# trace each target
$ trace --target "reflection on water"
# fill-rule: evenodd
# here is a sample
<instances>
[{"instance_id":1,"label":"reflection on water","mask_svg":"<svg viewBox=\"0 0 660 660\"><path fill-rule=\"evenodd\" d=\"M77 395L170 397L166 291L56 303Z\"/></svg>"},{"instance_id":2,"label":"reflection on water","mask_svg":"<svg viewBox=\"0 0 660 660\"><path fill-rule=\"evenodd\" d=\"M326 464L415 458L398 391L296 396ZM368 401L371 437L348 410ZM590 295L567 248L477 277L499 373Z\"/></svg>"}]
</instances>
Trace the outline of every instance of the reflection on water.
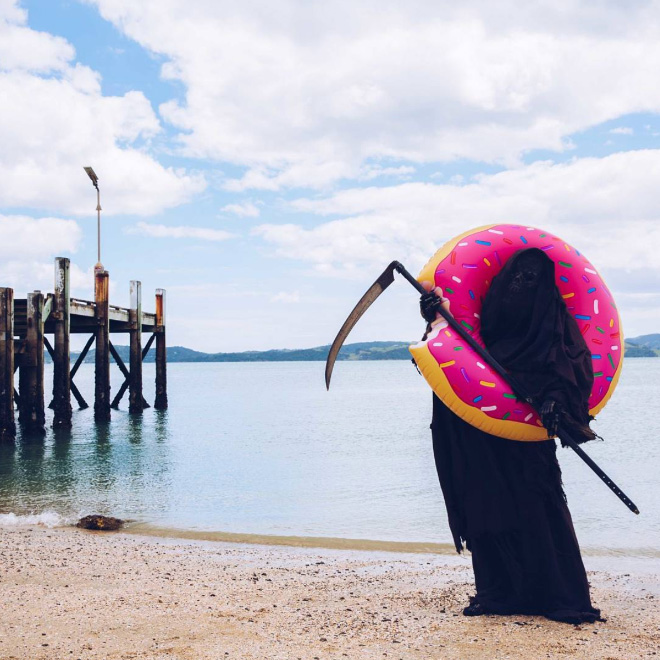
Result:
<instances>
[{"instance_id":1,"label":"reflection on water","mask_svg":"<svg viewBox=\"0 0 660 660\"><path fill-rule=\"evenodd\" d=\"M166 412L154 412L143 417L116 412L110 424L94 424L92 408L76 413L74 428L70 431L63 430L49 431L45 439L41 436L19 436L15 445L0 445L0 509L19 514L28 514L43 511L56 511L66 519L73 519L90 512L130 512L132 516L147 514L150 509L165 509L168 496L169 470Z\"/></svg>"},{"instance_id":2,"label":"reflection on water","mask_svg":"<svg viewBox=\"0 0 660 660\"><path fill-rule=\"evenodd\" d=\"M92 408L75 412L72 432L50 430L45 438L20 437L15 445L0 445L0 513L32 514L52 511L71 521L91 512L113 515L162 528L177 528L197 533L219 531L232 533L330 537L389 541L451 543L434 466L429 428L432 398L425 383L407 362L344 362L337 365L332 391L325 392L321 363L169 364L170 411L146 410L142 416L114 410L110 424L94 425ZM643 514L635 518L568 449L559 451L569 503L582 545L600 552L637 550L652 554L660 548L660 512L657 508L660 421L648 413L660 396L660 359L628 360L617 392L594 426L607 442L590 444L586 449L638 505ZM83 365L75 380L83 393L93 393L93 365ZM153 365L145 365L145 398L153 401Z\"/></svg>"}]
</instances>

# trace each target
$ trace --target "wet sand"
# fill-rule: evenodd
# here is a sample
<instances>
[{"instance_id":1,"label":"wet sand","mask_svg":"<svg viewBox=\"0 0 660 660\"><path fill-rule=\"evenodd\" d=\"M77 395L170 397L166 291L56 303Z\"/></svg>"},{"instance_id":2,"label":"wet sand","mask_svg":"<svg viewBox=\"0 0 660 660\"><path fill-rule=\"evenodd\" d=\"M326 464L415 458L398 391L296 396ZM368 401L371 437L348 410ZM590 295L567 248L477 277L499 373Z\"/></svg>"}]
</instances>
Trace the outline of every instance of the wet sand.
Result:
<instances>
[{"instance_id":1,"label":"wet sand","mask_svg":"<svg viewBox=\"0 0 660 660\"><path fill-rule=\"evenodd\" d=\"M118 533L97 533L67 528L31 528L0 529L0 658L29 660L72 658L215 660L225 658L248 659L412 659L597 658L604 660L645 658L660 655L660 572L618 572L614 558L608 571L589 572L594 604L603 610L607 623L573 626L527 616L463 618L461 611L473 589L469 559L437 554L413 554L200 542L157 538Z\"/></svg>"}]
</instances>

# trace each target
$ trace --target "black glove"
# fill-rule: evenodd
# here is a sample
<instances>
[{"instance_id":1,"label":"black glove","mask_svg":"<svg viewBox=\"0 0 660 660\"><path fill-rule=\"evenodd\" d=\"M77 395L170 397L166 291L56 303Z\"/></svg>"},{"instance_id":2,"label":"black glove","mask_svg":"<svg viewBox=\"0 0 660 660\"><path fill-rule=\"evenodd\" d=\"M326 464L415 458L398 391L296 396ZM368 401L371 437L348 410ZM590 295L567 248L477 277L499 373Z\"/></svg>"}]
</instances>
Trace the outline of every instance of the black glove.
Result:
<instances>
[{"instance_id":1,"label":"black glove","mask_svg":"<svg viewBox=\"0 0 660 660\"><path fill-rule=\"evenodd\" d=\"M540 412L542 422L547 431L549 438L557 435L561 414L561 407L559 403L552 399L547 399L542 405L539 412Z\"/></svg>"},{"instance_id":2,"label":"black glove","mask_svg":"<svg viewBox=\"0 0 660 660\"><path fill-rule=\"evenodd\" d=\"M441 299L433 292L427 292L429 293L422 294L420 298L420 311L421 315L428 324L436 320L436 314L441 305Z\"/></svg>"}]
</instances>

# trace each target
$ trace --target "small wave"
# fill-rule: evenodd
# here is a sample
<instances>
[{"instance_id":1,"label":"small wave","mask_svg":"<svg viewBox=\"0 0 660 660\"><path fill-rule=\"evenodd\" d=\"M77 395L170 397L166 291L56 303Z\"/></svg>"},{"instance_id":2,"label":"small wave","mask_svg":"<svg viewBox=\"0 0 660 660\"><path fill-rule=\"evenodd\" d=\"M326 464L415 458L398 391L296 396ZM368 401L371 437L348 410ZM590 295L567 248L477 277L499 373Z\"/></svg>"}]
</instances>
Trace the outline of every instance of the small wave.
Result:
<instances>
[{"instance_id":1,"label":"small wave","mask_svg":"<svg viewBox=\"0 0 660 660\"><path fill-rule=\"evenodd\" d=\"M40 513L18 515L14 513L4 513L0 514L0 527L13 527L36 526L51 528L65 525L70 522L67 518L53 511L45 511Z\"/></svg>"}]
</instances>

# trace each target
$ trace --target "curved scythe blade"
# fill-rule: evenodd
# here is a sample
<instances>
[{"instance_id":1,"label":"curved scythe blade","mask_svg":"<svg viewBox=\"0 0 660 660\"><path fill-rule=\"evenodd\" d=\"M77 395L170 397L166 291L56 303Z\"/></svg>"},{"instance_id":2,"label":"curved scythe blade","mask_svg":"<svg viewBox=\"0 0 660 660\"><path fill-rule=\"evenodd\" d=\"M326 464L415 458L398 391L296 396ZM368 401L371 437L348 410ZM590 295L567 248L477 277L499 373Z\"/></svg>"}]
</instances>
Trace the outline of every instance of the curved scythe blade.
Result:
<instances>
[{"instance_id":1,"label":"curved scythe blade","mask_svg":"<svg viewBox=\"0 0 660 660\"><path fill-rule=\"evenodd\" d=\"M394 272L399 264L397 261L392 261L384 271L362 297L350 314L339 331L330 349L326 362L325 375L326 386L329 390L330 381L335 361L340 350L347 336L362 316L371 305L389 285L393 283L394 279Z\"/></svg>"}]
</instances>

